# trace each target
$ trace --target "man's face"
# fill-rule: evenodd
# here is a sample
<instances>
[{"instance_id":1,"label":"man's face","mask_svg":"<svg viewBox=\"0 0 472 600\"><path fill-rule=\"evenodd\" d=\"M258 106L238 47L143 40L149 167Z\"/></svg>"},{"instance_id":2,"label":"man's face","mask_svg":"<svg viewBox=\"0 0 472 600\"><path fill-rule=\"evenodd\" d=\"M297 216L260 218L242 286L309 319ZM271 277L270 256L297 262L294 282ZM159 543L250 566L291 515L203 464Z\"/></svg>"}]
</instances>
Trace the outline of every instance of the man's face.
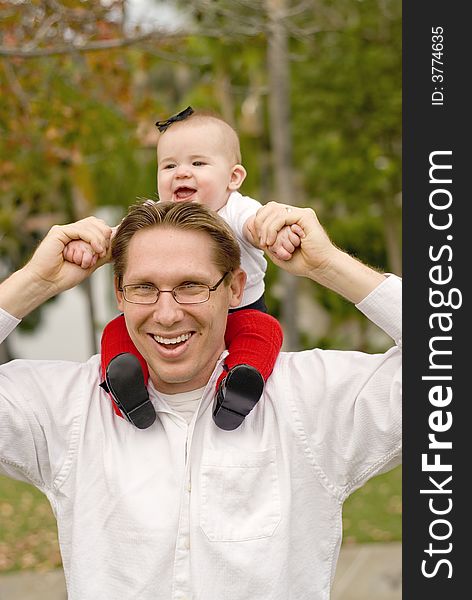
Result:
<instances>
[{"instance_id":1,"label":"man's face","mask_svg":"<svg viewBox=\"0 0 472 600\"><path fill-rule=\"evenodd\" d=\"M194 202L202 204L216 211L225 205L230 193L239 188L246 174L243 166L233 164L228 147L225 142L223 129L213 121L195 122L173 124L160 138L158 144L158 193L161 201L185 202Z\"/></svg>"},{"instance_id":2,"label":"man's face","mask_svg":"<svg viewBox=\"0 0 472 600\"><path fill-rule=\"evenodd\" d=\"M178 393L203 387L208 381L218 358L225 347L224 338L228 308L237 306L241 298L245 281L245 273L239 269L235 273L227 276L232 283L227 287L224 282L210 294L210 299L205 303L193 305L179 305L171 293L162 293L155 305L139 305L126 302L120 291L116 292L119 309L123 312L131 339L148 364L151 378L156 388L164 393ZM122 284L150 283L162 290L170 290L179 285L190 283L208 284L211 288L224 274L215 265L212 255L212 241L205 233L158 226L140 231L133 236L128 249L127 264Z\"/></svg>"}]
</instances>

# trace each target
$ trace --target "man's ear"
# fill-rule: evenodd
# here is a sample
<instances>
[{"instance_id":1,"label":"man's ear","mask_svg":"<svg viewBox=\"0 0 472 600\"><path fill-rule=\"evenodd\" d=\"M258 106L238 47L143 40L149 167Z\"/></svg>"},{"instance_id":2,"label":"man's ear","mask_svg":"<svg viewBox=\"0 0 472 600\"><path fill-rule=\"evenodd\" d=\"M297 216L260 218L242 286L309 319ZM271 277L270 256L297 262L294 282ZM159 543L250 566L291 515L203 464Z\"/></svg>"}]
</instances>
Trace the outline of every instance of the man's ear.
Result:
<instances>
[{"instance_id":1,"label":"man's ear","mask_svg":"<svg viewBox=\"0 0 472 600\"><path fill-rule=\"evenodd\" d=\"M228 187L229 191L235 191L239 189L246 177L247 173L244 167L239 164L237 164L232 168L230 180Z\"/></svg>"},{"instance_id":2,"label":"man's ear","mask_svg":"<svg viewBox=\"0 0 472 600\"><path fill-rule=\"evenodd\" d=\"M238 307L241 302L246 282L247 277L246 272L239 268L232 273L232 278L229 286L230 290L230 308L234 308Z\"/></svg>"},{"instance_id":3,"label":"man's ear","mask_svg":"<svg viewBox=\"0 0 472 600\"><path fill-rule=\"evenodd\" d=\"M123 294L119 289L120 285L119 284L119 280L115 275L114 280L114 284L115 298L116 296L118 310L121 312L124 312L124 299Z\"/></svg>"}]
</instances>

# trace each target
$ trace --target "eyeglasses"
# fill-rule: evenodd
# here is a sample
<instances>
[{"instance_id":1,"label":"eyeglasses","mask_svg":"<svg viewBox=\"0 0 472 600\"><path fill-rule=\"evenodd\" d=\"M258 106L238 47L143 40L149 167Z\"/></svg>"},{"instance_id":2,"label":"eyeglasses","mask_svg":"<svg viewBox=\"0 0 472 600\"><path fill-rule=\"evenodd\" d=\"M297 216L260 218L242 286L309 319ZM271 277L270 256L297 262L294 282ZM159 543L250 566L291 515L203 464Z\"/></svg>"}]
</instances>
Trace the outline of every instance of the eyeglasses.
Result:
<instances>
[{"instance_id":1,"label":"eyeglasses","mask_svg":"<svg viewBox=\"0 0 472 600\"><path fill-rule=\"evenodd\" d=\"M200 304L208 301L210 297L210 293L216 290L230 272L228 270L214 286L210 286L203 284L186 284L177 286L170 290L161 290L151 284L132 284L123 286L117 289L123 293L125 301L135 304L141 304L148 305L157 303L161 293L171 293L178 304Z\"/></svg>"}]
</instances>

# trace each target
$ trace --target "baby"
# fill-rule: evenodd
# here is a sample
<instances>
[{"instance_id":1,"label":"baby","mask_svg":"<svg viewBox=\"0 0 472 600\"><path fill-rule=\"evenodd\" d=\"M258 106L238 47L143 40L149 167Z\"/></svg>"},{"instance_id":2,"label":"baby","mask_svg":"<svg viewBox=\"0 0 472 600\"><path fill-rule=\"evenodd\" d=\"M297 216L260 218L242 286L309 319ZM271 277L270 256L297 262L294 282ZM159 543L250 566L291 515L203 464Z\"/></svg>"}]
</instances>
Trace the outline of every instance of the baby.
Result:
<instances>
[{"instance_id":1,"label":"baby","mask_svg":"<svg viewBox=\"0 0 472 600\"><path fill-rule=\"evenodd\" d=\"M241 266L248 276L241 305L229 312L225 337L226 345L229 353L225 360L224 369L217 381L213 413L213 418L217 426L226 430L237 429L261 397L265 382L271 373L282 344L283 335L279 323L267 313L264 298L264 280L267 264L252 227L255 216L262 204L238 192L246 176L246 169L242 166L239 140L236 131L217 114L187 108L182 112L156 124L159 131L157 150L157 173L158 193L161 201L201 203L216 211L233 229L241 248ZM133 403L130 396L140 397L143 410L149 411L150 404L146 387L149 375L147 366L128 335L124 319L121 314L106 326L102 338L102 374L106 381L105 387L131 422L141 428L151 425L155 417L140 419L138 410L133 419L126 407ZM300 236L304 234L297 225L281 229L271 250L280 260L288 260L300 243ZM69 243L64 252L65 259L87 268L94 264L98 257L85 242L74 241ZM112 361L123 360L130 353L139 359L143 373L126 375L126 370Z\"/></svg>"}]
</instances>

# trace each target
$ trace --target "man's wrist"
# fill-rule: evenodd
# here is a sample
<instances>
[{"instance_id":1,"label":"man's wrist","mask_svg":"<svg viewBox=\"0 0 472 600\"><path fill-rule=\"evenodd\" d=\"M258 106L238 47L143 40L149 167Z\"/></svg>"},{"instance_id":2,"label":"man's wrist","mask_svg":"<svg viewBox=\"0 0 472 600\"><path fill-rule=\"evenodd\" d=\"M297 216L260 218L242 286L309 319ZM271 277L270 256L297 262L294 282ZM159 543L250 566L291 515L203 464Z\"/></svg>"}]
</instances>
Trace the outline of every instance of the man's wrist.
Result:
<instances>
[{"instance_id":1,"label":"man's wrist","mask_svg":"<svg viewBox=\"0 0 472 600\"><path fill-rule=\"evenodd\" d=\"M355 304L357 304L370 294L384 279L384 275L365 265L345 252L334 247L330 260L326 262L324 267L311 273L310 276L316 282L341 295Z\"/></svg>"},{"instance_id":2,"label":"man's wrist","mask_svg":"<svg viewBox=\"0 0 472 600\"><path fill-rule=\"evenodd\" d=\"M52 286L46 282L37 278L32 272L25 267L14 273L0 285L0 307L16 318L21 319L48 299L56 294Z\"/></svg>"}]
</instances>

